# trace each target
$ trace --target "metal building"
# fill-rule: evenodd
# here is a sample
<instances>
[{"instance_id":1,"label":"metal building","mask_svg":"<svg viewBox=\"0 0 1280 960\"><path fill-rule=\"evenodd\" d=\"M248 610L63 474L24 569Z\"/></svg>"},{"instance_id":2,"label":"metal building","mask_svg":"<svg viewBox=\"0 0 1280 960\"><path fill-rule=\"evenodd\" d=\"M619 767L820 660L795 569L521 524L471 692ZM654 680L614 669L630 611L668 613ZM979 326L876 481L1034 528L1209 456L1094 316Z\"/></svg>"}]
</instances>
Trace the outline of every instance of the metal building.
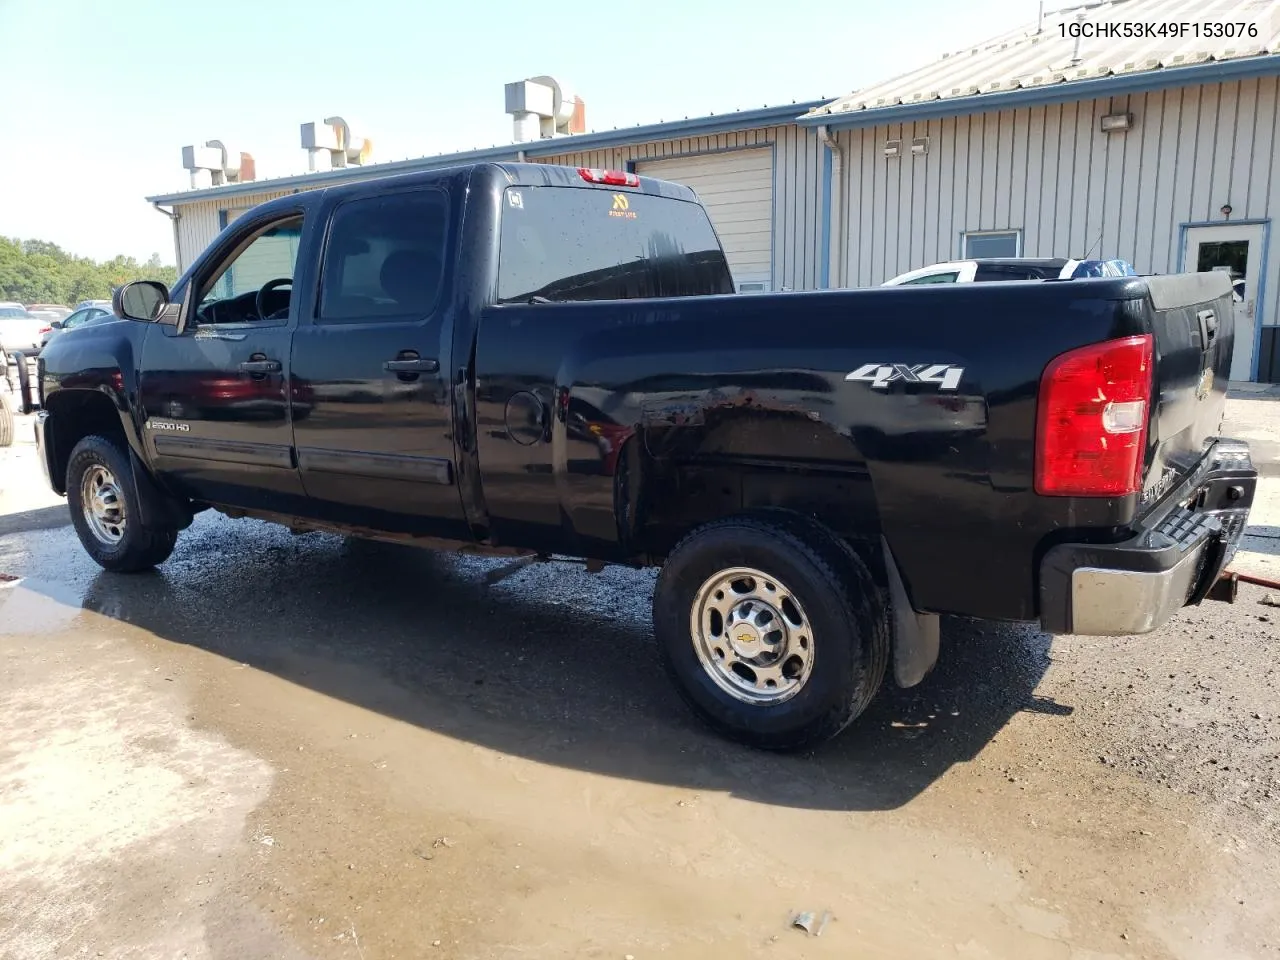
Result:
<instances>
[{"instance_id":1,"label":"metal building","mask_svg":"<svg viewBox=\"0 0 1280 960\"><path fill-rule=\"evenodd\" d=\"M870 285L928 264L976 256L1095 256L1128 260L1143 274L1228 268L1237 281L1237 333L1231 380L1280 380L1280 243L1271 242L1280 208L1280 4L1273 0L1113 0L1057 11L975 48L814 109L800 124L825 126L835 148L832 285ZM1235 38L1175 37L1071 36L1107 23L1169 25L1165 32L1213 23L1234 24Z\"/></svg>"},{"instance_id":2,"label":"metal building","mask_svg":"<svg viewBox=\"0 0 1280 960\"><path fill-rule=\"evenodd\" d=\"M1047 13L986 43L843 98L589 134L577 134L423 159L333 170L270 181L240 183L148 198L171 208L180 270L244 209L272 197L342 181L484 160L516 160L623 169L687 183L701 195L724 243L740 291L875 285L916 267L971 256L1091 256L1126 259L1144 274L1225 268L1237 279L1237 341L1231 379L1280 381L1280 243L1270 243L1280 208L1280 8L1278 0L1106 0ZM1077 36L1106 23L1257 25L1238 36Z\"/></svg>"}]
</instances>

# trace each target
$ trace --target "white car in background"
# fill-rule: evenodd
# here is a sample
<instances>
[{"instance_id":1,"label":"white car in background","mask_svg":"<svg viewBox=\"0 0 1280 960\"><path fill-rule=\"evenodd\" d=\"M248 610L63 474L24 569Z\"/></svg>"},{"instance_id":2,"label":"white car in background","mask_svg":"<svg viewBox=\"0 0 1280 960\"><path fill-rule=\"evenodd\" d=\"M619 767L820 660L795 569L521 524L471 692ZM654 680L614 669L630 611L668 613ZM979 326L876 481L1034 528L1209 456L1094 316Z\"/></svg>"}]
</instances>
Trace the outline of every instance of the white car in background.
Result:
<instances>
[{"instance_id":1,"label":"white car in background","mask_svg":"<svg viewBox=\"0 0 1280 960\"><path fill-rule=\"evenodd\" d=\"M1123 260L1080 260L1069 258L980 258L939 263L901 274L885 282L882 286L1032 280L1072 279L1076 278L1136 276L1136 270Z\"/></svg>"},{"instance_id":2,"label":"white car in background","mask_svg":"<svg viewBox=\"0 0 1280 960\"><path fill-rule=\"evenodd\" d=\"M21 352L32 355L39 353L42 329L47 325L45 321L30 312L20 303L8 302L0 302L0 346L10 354Z\"/></svg>"}]
</instances>

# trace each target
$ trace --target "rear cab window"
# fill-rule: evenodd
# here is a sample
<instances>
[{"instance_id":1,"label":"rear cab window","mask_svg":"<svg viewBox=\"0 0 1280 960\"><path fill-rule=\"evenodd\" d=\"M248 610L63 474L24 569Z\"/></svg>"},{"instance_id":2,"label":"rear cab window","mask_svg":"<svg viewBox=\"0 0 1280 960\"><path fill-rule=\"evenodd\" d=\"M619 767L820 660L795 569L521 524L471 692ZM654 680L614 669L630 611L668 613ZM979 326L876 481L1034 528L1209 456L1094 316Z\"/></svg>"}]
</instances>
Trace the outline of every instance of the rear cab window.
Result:
<instances>
[{"instance_id":1,"label":"rear cab window","mask_svg":"<svg viewBox=\"0 0 1280 960\"><path fill-rule=\"evenodd\" d=\"M1030 265L1024 266L1002 265L979 265L975 273L975 282L1002 282L1051 279L1057 277L1057 271Z\"/></svg>"},{"instance_id":2,"label":"rear cab window","mask_svg":"<svg viewBox=\"0 0 1280 960\"><path fill-rule=\"evenodd\" d=\"M944 273L929 274L904 281L902 285L912 285L950 283L958 282L958 272L946 272Z\"/></svg>"},{"instance_id":3,"label":"rear cab window","mask_svg":"<svg viewBox=\"0 0 1280 960\"><path fill-rule=\"evenodd\" d=\"M694 202L636 192L584 187L546 186L512 186L504 191L498 274L498 302L527 302L536 297L556 302L727 294L735 292L728 264L705 210Z\"/></svg>"}]
</instances>

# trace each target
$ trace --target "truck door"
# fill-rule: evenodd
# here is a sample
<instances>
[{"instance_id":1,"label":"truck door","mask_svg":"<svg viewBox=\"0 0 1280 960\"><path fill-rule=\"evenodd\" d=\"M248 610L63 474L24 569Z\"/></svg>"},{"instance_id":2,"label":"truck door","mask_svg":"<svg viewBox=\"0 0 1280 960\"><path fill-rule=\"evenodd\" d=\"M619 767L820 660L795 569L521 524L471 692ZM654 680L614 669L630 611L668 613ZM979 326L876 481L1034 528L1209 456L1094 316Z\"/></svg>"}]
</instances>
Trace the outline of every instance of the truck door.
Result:
<instances>
[{"instance_id":1,"label":"truck door","mask_svg":"<svg viewBox=\"0 0 1280 960\"><path fill-rule=\"evenodd\" d=\"M146 439L156 470L196 500L282 510L282 496L301 499L302 489L294 458L289 408L289 349L298 309L291 287L305 224L301 207L247 218L238 230L222 239L219 249L191 279L182 327L153 324L146 334L140 365L140 392Z\"/></svg>"},{"instance_id":2,"label":"truck door","mask_svg":"<svg viewBox=\"0 0 1280 960\"><path fill-rule=\"evenodd\" d=\"M371 196L366 193L337 194L326 209L329 223L314 314L300 326L293 345L293 369L299 381L294 397L294 437L310 512L323 519L407 532L465 538L469 536L456 479L449 376L452 326L448 298L451 204L455 200L443 185L395 190Z\"/></svg>"}]
</instances>

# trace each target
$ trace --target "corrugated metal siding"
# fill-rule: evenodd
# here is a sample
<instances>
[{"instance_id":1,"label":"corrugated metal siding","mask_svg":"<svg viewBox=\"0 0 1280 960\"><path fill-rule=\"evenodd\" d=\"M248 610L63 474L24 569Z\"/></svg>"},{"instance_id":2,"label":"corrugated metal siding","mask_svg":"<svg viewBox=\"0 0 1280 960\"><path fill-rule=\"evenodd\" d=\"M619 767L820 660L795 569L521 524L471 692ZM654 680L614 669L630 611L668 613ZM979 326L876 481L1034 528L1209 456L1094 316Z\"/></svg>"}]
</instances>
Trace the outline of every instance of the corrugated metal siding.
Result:
<instances>
[{"instance_id":1,"label":"corrugated metal siding","mask_svg":"<svg viewBox=\"0 0 1280 960\"><path fill-rule=\"evenodd\" d=\"M176 260L179 274L184 272L217 235L219 231L218 211L220 206L217 202L206 201L188 204L176 204L174 208L178 215L176 236L177 240Z\"/></svg>"},{"instance_id":2,"label":"corrugated metal siding","mask_svg":"<svg viewBox=\"0 0 1280 960\"><path fill-rule=\"evenodd\" d=\"M254 206L272 199L292 194L295 190L277 190L246 196L242 195L223 201L215 199L186 204L175 204L175 209L179 214L177 233L177 248L175 252L179 275L205 250L220 232L220 212L227 211L227 224Z\"/></svg>"},{"instance_id":3,"label":"corrugated metal siding","mask_svg":"<svg viewBox=\"0 0 1280 960\"><path fill-rule=\"evenodd\" d=\"M774 289L816 289L821 275L820 240L823 203L822 180L822 146L812 131L792 126L780 126L708 136L640 143L603 150L595 150L537 158L537 162L619 169L634 161L696 155L753 147L772 146L775 152L773 183L773 254L772 285Z\"/></svg>"},{"instance_id":4,"label":"corrugated metal siding","mask_svg":"<svg viewBox=\"0 0 1280 960\"><path fill-rule=\"evenodd\" d=\"M1180 263L1183 223L1224 221L1219 208L1231 204L1231 220L1269 220L1280 216L1280 152L1275 149L1280 121L1280 76L1078 102L844 131L838 136L845 156L839 194L847 199L837 222L848 223L841 276L832 280L851 286L876 285L901 272L958 257L964 230L1022 229L1024 256L1106 256L1130 260L1140 273L1176 272ZM1264 270L1265 302L1258 304L1264 325L1280 324L1280 238L1273 237ZM930 136L929 154L921 157L884 158L885 140ZM1098 128L1101 115L1129 110L1136 125L1126 134L1102 134Z\"/></svg>"}]
</instances>

